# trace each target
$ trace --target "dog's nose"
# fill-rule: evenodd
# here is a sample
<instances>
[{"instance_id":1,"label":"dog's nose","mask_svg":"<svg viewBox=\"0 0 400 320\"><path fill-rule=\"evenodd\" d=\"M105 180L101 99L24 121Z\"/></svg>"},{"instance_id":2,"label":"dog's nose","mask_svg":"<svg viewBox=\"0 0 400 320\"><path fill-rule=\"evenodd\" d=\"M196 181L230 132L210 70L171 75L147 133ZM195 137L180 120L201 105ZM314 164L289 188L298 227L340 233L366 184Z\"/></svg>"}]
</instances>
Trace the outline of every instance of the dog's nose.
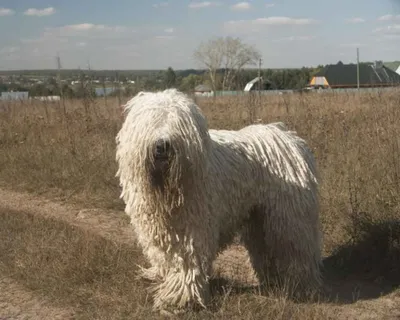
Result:
<instances>
[{"instance_id":1,"label":"dog's nose","mask_svg":"<svg viewBox=\"0 0 400 320\"><path fill-rule=\"evenodd\" d=\"M156 142L156 155L159 156L163 156L167 154L169 150L170 147L169 142L163 139L161 139Z\"/></svg>"}]
</instances>

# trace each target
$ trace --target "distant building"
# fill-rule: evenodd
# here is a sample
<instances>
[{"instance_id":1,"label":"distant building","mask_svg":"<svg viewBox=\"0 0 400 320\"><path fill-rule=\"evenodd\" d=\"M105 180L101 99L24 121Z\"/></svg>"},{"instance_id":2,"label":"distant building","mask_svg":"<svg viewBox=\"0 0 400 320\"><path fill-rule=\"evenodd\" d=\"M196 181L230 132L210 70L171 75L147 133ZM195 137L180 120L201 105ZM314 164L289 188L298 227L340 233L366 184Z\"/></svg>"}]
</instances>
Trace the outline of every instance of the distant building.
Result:
<instances>
[{"instance_id":1,"label":"distant building","mask_svg":"<svg viewBox=\"0 0 400 320\"><path fill-rule=\"evenodd\" d=\"M1 100L6 101L27 100L29 99L29 92L2 92L1 95Z\"/></svg>"},{"instance_id":2,"label":"distant building","mask_svg":"<svg viewBox=\"0 0 400 320\"><path fill-rule=\"evenodd\" d=\"M61 97L59 96L37 96L33 98L34 100L45 101L60 101L61 99Z\"/></svg>"},{"instance_id":3,"label":"distant building","mask_svg":"<svg viewBox=\"0 0 400 320\"><path fill-rule=\"evenodd\" d=\"M201 85L196 86L194 90L194 94L198 96L211 96L213 95L213 91L212 90L209 86L203 84L199 84Z\"/></svg>"},{"instance_id":4,"label":"distant building","mask_svg":"<svg viewBox=\"0 0 400 320\"><path fill-rule=\"evenodd\" d=\"M211 92L212 90L208 85L200 84L201 85L197 85L194 90L195 93L202 93Z\"/></svg>"},{"instance_id":5,"label":"distant building","mask_svg":"<svg viewBox=\"0 0 400 320\"><path fill-rule=\"evenodd\" d=\"M114 87L108 87L102 88L104 87L97 87L99 88L95 88L95 92L96 96L101 97L107 96L113 93L117 89Z\"/></svg>"},{"instance_id":6,"label":"distant building","mask_svg":"<svg viewBox=\"0 0 400 320\"><path fill-rule=\"evenodd\" d=\"M394 71L398 74L400 74L400 61L393 61L395 62L390 62L384 63L385 66Z\"/></svg>"},{"instance_id":7,"label":"distant building","mask_svg":"<svg viewBox=\"0 0 400 320\"><path fill-rule=\"evenodd\" d=\"M338 64L332 65L328 65L317 73L310 81L309 86L313 87L334 88L357 88L357 64L344 64L340 61ZM360 87L388 87L400 85L400 75L383 64L381 60L374 63L359 63L359 81Z\"/></svg>"},{"instance_id":8,"label":"distant building","mask_svg":"<svg viewBox=\"0 0 400 320\"><path fill-rule=\"evenodd\" d=\"M247 83L244 89L246 92L257 90L267 90L271 88L272 87L272 83L268 80L264 80L263 77L257 77Z\"/></svg>"}]
</instances>

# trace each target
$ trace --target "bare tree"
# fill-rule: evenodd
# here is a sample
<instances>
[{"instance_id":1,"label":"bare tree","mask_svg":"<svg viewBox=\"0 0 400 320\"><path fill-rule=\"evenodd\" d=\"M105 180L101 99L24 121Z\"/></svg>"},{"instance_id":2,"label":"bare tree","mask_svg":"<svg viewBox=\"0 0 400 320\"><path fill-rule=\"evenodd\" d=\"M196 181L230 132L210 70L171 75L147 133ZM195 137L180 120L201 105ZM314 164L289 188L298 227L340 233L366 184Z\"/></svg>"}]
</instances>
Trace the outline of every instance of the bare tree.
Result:
<instances>
[{"instance_id":1,"label":"bare tree","mask_svg":"<svg viewBox=\"0 0 400 320\"><path fill-rule=\"evenodd\" d=\"M222 86L223 90L229 89L230 91L233 81L243 67L247 65L256 65L258 61L261 57L260 53L253 47L249 45L243 43L239 38L235 38L227 37L225 40L225 45L224 64L223 66L224 70L224 74Z\"/></svg>"},{"instance_id":2,"label":"bare tree","mask_svg":"<svg viewBox=\"0 0 400 320\"><path fill-rule=\"evenodd\" d=\"M224 42L223 38L218 38L216 39L212 39L205 43L203 42L201 43L194 53L194 58L200 63L205 66L208 70L211 82L212 89L215 93L217 88L216 79L217 70L220 68L223 61L224 52L223 47L224 49Z\"/></svg>"},{"instance_id":3,"label":"bare tree","mask_svg":"<svg viewBox=\"0 0 400 320\"><path fill-rule=\"evenodd\" d=\"M218 69L224 69L224 73L222 83L222 90L231 89L233 81L243 67L247 65L255 65L261 57L260 53L252 46L244 43L239 38L225 37L226 38L220 37L221 38L212 39L205 43L201 43L194 54L194 58L208 69L213 90L215 93L217 86L216 82Z\"/></svg>"}]
</instances>

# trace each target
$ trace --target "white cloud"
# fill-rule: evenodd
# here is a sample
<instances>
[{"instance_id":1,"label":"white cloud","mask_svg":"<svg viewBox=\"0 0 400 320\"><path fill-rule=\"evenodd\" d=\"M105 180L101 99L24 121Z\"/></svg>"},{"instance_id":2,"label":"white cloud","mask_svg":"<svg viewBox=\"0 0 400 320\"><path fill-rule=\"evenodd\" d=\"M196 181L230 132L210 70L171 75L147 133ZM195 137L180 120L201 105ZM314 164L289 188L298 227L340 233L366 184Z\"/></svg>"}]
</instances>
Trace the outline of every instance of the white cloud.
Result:
<instances>
[{"instance_id":1,"label":"white cloud","mask_svg":"<svg viewBox=\"0 0 400 320\"><path fill-rule=\"evenodd\" d=\"M190 3L188 7L192 9L206 8L208 7L217 6L221 3L217 2L213 2L205 1L203 2L194 2Z\"/></svg>"},{"instance_id":2,"label":"white cloud","mask_svg":"<svg viewBox=\"0 0 400 320\"><path fill-rule=\"evenodd\" d=\"M373 34L374 34L376 38L374 39L378 42L380 42L389 41L393 43L400 43L399 38L400 40L400 24L392 24L394 25L389 25L384 27L380 27L373 30ZM399 47L398 50L400 49Z\"/></svg>"},{"instance_id":3,"label":"white cloud","mask_svg":"<svg viewBox=\"0 0 400 320\"><path fill-rule=\"evenodd\" d=\"M5 8L0 8L0 16L7 16L14 15L15 13L15 11L11 9Z\"/></svg>"},{"instance_id":4,"label":"white cloud","mask_svg":"<svg viewBox=\"0 0 400 320\"><path fill-rule=\"evenodd\" d=\"M389 14L381 16L378 19L378 21L389 21L400 20L400 15L396 15Z\"/></svg>"},{"instance_id":5,"label":"white cloud","mask_svg":"<svg viewBox=\"0 0 400 320\"><path fill-rule=\"evenodd\" d=\"M28 55L34 48L38 48L43 56L41 61L44 63L49 57L53 57L53 62L57 52L63 53L72 59L78 60L82 55L82 50L90 56L90 52L101 52L105 47L120 44L129 43L133 41L140 40L140 36L131 29L126 27L116 26L101 25L89 23L77 24L46 28L38 37L30 38L20 39L19 44L23 49L23 53L26 57L26 61L34 61ZM108 59L106 55L101 59Z\"/></svg>"},{"instance_id":6,"label":"white cloud","mask_svg":"<svg viewBox=\"0 0 400 320\"><path fill-rule=\"evenodd\" d=\"M384 27L380 27L373 30L374 33L391 34L400 34L400 24L393 24L395 25L391 25Z\"/></svg>"},{"instance_id":7,"label":"white cloud","mask_svg":"<svg viewBox=\"0 0 400 320\"><path fill-rule=\"evenodd\" d=\"M99 38L104 37L116 37L124 33L133 33L136 31L123 26L112 26L100 24L86 23L82 23L80 24L66 25L61 27L51 28L47 28L43 34L43 36L47 37L51 36L56 37L95 37Z\"/></svg>"},{"instance_id":8,"label":"white cloud","mask_svg":"<svg viewBox=\"0 0 400 320\"><path fill-rule=\"evenodd\" d=\"M93 30L104 30L109 28L111 28L105 25L98 25L90 23L83 23L81 24L68 25L60 28L58 29L63 30L82 31Z\"/></svg>"},{"instance_id":9,"label":"white cloud","mask_svg":"<svg viewBox=\"0 0 400 320\"><path fill-rule=\"evenodd\" d=\"M52 25L34 34L25 34L32 39L10 39L0 46L0 68L36 69L56 67L54 58L59 52L64 68L75 68L80 65L85 67L87 59L95 69L139 69L146 68L165 69L170 65L175 69L196 67L193 57L193 52L201 40L217 35L240 36L245 42L255 46L262 53L265 65L272 68L279 67L297 67L337 62L339 58L343 61L348 58L354 60L356 41L368 45L368 50L362 51L363 60L378 58L385 60L394 60L396 52L383 52L384 48L396 48L400 50L399 32L395 33L400 27L396 27L400 22L378 23L374 17L376 24L355 38L350 35L335 34L330 37L324 37L323 31L315 27L322 19L313 20L308 16L274 16L273 9L266 9L267 4L275 2L277 8L278 2L274 0L261 1L258 10L265 10L258 16L245 18L243 10L237 21L217 22L217 27L201 29L200 38L193 35L192 24L189 30L174 24L146 24L142 26L135 26L129 22L122 26L116 25L98 24L90 20L82 20L76 24L64 25ZM215 2L192 9L186 8L192 13L211 10L215 11L217 1L222 5L222 0L210 0ZM250 2L254 11L255 5L251 0L224 1L224 9L230 10L230 5L245 1ZM159 12L165 8L152 8L152 3L158 3L165 0L154 0L147 4L147 9ZM372 28L383 27L376 33L372 33ZM382 46L375 42L378 38L382 40ZM217 30L218 26L228 28ZM193 0L198 4L203 0ZM343 59L338 55L344 53ZM189 6L190 1L184 5ZM176 53L178 47L180 52Z\"/></svg>"},{"instance_id":10,"label":"white cloud","mask_svg":"<svg viewBox=\"0 0 400 320\"><path fill-rule=\"evenodd\" d=\"M268 17L249 20L235 20L224 22L222 26L223 31L226 35L248 37L258 36L258 34L263 33L264 37L268 37L271 39L298 35L297 30L301 30L302 33L309 32L313 34L312 30L304 31L311 28L309 27L320 22L318 21L306 18L296 18L277 16L272 16Z\"/></svg>"},{"instance_id":11,"label":"white cloud","mask_svg":"<svg viewBox=\"0 0 400 320\"><path fill-rule=\"evenodd\" d=\"M365 19L359 17L356 17L352 18L345 20L349 23L357 24L360 23L364 23L365 21Z\"/></svg>"},{"instance_id":12,"label":"white cloud","mask_svg":"<svg viewBox=\"0 0 400 320\"><path fill-rule=\"evenodd\" d=\"M251 6L249 2L238 2L240 3L236 3L236 4L231 6L231 9L234 10L239 11L243 10L247 10L250 9Z\"/></svg>"},{"instance_id":13,"label":"white cloud","mask_svg":"<svg viewBox=\"0 0 400 320\"><path fill-rule=\"evenodd\" d=\"M318 22L312 19L302 18L292 18L288 17L272 16L272 17L253 19L255 20L235 20L226 22L224 25L226 28L247 27L273 26L294 26L309 25Z\"/></svg>"},{"instance_id":14,"label":"white cloud","mask_svg":"<svg viewBox=\"0 0 400 320\"><path fill-rule=\"evenodd\" d=\"M268 3L264 6L267 8L271 8L275 6L275 3Z\"/></svg>"},{"instance_id":15,"label":"white cloud","mask_svg":"<svg viewBox=\"0 0 400 320\"><path fill-rule=\"evenodd\" d=\"M39 17L48 16L52 15L56 13L56 11L54 7L46 7L48 8L41 9L31 8L27 9L24 13L24 15L29 16L34 16Z\"/></svg>"},{"instance_id":16,"label":"white cloud","mask_svg":"<svg viewBox=\"0 0 400 320\"><path fill-rule=\"evenodd\" d=\"M4 61L12 59L13 62L6 65L0 63L1 68L45 68L54 67L54 57L59 53L62 59L63 68L75 68L80 65L85 65L88 58L95 68L140 68L151 61L157 67L176 63L180 63L174 55L177 45L176 30L171 26L165 26L155 25L132 28L127 25L120 26L97 24L87 22L84 23L45 28L41 33L29 39L20 39L9 45L21 46L21 51L14 54L0 56ZM188 43L193 40L187 38L188 42L179 43L180 48L184 48L189 51L194 49ZM34 56L32 52L36 48L40 51L40 55Z\"/></svg>"},{"instance_id":17,"label":"white cloud","mask_svg":"<svg viewBox=\"0 0 400 320\"><path fill-rule=\"evenodd\" d=\"M152 5L152 7L158 9L156 8L166 7L170 4L167 2L159 2L161 3L156 3Z\"/></svg>"},{"instance_id":18,"label":"white cloud","mask_svg":"<svg viewBox=\"0 0 400 320\"><path fill-rule=\"evenodd\" d=\"M68 25L61 28L59 29L62 30L69 30L78 31L97 30L103 30L108 28L107 26L103 25L97 25L89 23L81 23L83 24Z\"/></svg>"},{"instance_id":19,"label":"white cloud","mask_svg":"<svg viewBox=\"0 0 400 320\"><path fill-rule=\"evenodd\" d=\"M275 16L277 17L260 18L252 21L256 24L263 25L307 25L315 23L316 21L311 19L303 18L297 18L283 17Z\"/></svg>"}]
</instances>

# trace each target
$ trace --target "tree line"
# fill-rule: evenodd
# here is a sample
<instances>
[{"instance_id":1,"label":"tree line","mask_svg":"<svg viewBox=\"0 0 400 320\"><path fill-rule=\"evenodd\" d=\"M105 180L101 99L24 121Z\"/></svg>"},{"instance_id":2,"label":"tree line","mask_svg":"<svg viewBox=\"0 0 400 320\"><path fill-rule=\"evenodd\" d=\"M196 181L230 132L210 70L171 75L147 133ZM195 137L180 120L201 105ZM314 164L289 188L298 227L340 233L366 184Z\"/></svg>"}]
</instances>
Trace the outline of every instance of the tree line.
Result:
<instances>
[{"instance_id":1,"label":"tree line","mask_svg":"<svg viewBox=\"0 0 400 320\"><path fill-rule=\"evenodd\" d=\"M171 66L166 70L158 73L151 76L142 78L142 82L137 84L144 89L159 89L171 87L176 87L183 91L193 91L198 84L206 84L213 91L223 91L230 90L234 91L243 90L247 83L254 79L259 75L263 78L264 82L259 89L265 90L272 89L282 90L287 89L301 89L308 85L313 75L323 67L321 65L315 68L283 69L261 69L258 65L261 58L261 53L254 47L243 42L240 38L226 37L213 38L200 44L192 54L202 70L194 70L174 71Z\"/></svg>"},{"instance_id":2,"label":"tree line","mask_svg":"<svg viewBox=\"0 0 400 320\"><path fill-rule=\"evenodd\" d=\"M114 87L111 96L121 95L124 96L131 96L142 90L160 90L173 87L185 92L192 92L198 85L203 84L217 91L222 91L225 84L225 90L242 91L248 82L258 76L258 70L254 69L244 69L237 73L230 81L229 86L223 82L224 76L228 72L223 69L216 70L214 77L216 83L213 84L207 71L197 71L192 73L188 70L176 71L171 67L164 71L160 71L155 74L140 77L134 84L121 84ZM103 85L95 85L88 82L73 86L66 84L62 84L60 88L57 83L50 81L46 83L38 84L26 87L20 85L6 84L0 84L0 91L28 91L30 96L40 96L59 95L63 94L67 98L81 98L88 94L95 95L95 87L101 88ZM261 69L261 76L267 81L262 89L280 90L291 89L302 89L308 84L317 69L311 68L303 68L299 69L284 69L280 70L266 69Z\"/></svg>"},{"instance_id":3,"label":"tree line","mask_svg":"<svg viewBox=\"0 0 400 320\"><path fill-rule=\"evenodd\" d=\"M59 85L53 70L47 72L48 78L44 83L36 84L25 87L13 84L7 85L0 83L0 91L29 91L30 96L62 95L68 98L80 98L89 94L94 96L96 87L113 87L112 95L131 96L142 90L159 90L174 87L186 92L192 91L200 84L206 85L213 91L242 91L248 82L260 75L264 81L260 89L266 90L271 89L279 90L292 89L301 89L308 85L313 75L320 70L322 65L315 68L283 69L261 69L258 64L261 57L260 52L254 47L243 42L240 38L224 37L219 37L200 43L193 53L193 57L197 61L199 69L175 70L171 67L163 70L114 71L114 75L111 79L112 71L81 70L77 71L73 70L68 74L65 70L61 77L72 74L81 80L81 84L73 86L66 83ZM39 75L40 71L31 71L31 74ZM91 82L97 80L95 84ZM254 85L258 88L258 84Z\"/></svg>"},{"instance_id":4,"label":"tree line","mask_svg":"<svg viewBox=\"0 0 400 320\"><path fill-rule=\"evenodd\" d=\"M185 76L179 71L175 71L170 67L166 70L159 73L161 74L151 77L143 77L139 83L137 84L139 88L144 89L156 90L171 87L175 87L183 91L193 91L197 85L204 84L214 91L232 90L233 91L243 91L246 84L258 76L259 71L255 69L243 69L236 73L233 77L229 79L229 85L224 81L227 71L223 69L216 70L211 81L211 75L206 71L199 73L191 73ZM269 90L301 89L308 85L312 77L319 69L317 68L308 68L304 67L300 69L261 69L260 74L263 78L265 83L261 89Z\"/></svg>"}]
</instances>

